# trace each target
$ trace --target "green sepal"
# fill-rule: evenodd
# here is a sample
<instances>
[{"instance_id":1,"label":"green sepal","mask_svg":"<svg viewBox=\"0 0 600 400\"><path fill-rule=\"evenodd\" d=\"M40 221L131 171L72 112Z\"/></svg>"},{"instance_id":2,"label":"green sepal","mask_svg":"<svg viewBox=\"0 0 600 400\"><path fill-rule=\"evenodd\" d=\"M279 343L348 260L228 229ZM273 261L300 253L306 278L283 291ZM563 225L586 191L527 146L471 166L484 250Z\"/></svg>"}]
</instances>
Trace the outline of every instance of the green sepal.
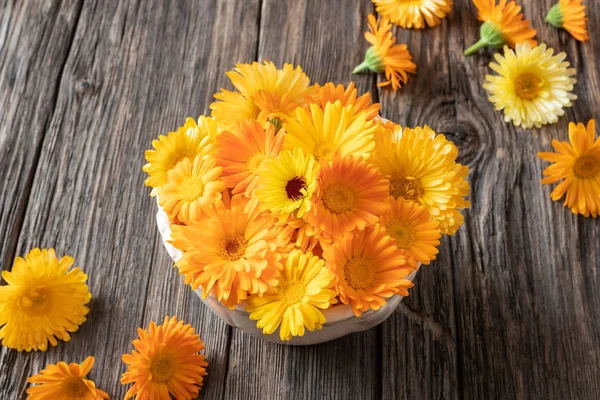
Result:
<instances>
[{"instance_id":1,"label":"green sepal","mask_svg":"<svg viewBox=\"0 0 600 400\"><path fill-rule=\"evenodd\" d=\"M501 48L506 42L501 32L493 22L489 21L481 25L480 31L480 40L476 43L467 49L464 53L467 57L480 49L487 46L497 48Z\"/></svg>"},{"instance_id":2,"label":"green sepal","mask_svg":"<svg viewBox=\"0 0 600 400\"><path fill-rule=\"evenodd\" d=\"M383 60L377 52L375 46L370 46L367 50L365 54L365 58L363 62L353 69L352 74L357 74L367 69L377 73L383 72L385 69L385 65Z\"/></svg>"},{"instance_id":3,"label":"green sepal","mask_svg":"<svg viewBox=\"0 0 600 400\"><path fill-rule=\"evenodd\" d=\"M557 4L553 6L546 16L545 21L557 28L562 28L563 26L563 13L559 3L557 3Z\"/></svg>"}]
</instances>

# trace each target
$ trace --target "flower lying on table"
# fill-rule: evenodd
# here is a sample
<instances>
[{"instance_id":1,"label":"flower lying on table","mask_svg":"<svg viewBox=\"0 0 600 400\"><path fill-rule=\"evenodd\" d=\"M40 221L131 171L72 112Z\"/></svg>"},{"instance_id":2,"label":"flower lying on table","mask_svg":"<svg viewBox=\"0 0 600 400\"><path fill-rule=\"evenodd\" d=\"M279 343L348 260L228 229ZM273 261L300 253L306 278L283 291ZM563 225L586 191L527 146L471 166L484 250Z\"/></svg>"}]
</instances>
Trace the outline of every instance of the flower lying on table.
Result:
<instances>
[{"instance_id":1,"label":"flower lying on table","mask_svg":"<svg viewBox=\"0 0 600 400\"><path fill-rule=\"evenodd\" d=\"M559 0L559 2L552 7L546 17L546 21L555 27L564 29L578 40L583 42L589 40L589 37L587 29L587 19L585 11L586 6L582 4L582 0Z\"/></svg>"},{"instance_id":2,"label":"flower lying on table","mask_svg":"<svg viewBox=\"0 0 600 400\"><path fill-rule=\"evenodd\" d=\"M92 297L86 284L87 275L78 268L70 269L74 261L73 257L65 256L60 259L55 255L54 249L36 249L31 250L24 258L17 257L11 271L2 271L2 277L8 284L0 287L0 339L3 345L20 351L47 350L49 344L56 347L58 340L70 341L70 333L77 331L82 323L86 321L86 316L89 311L87 305Z\"/></svg>"},{"instance_id":3,"label":"flower lying on table","mask_svg":"<svg viewBox=\"0 0 600 400\"><path fill-rule=\"evenodd\" d=\"M568 207L574 214L580 214L586 217L597 217L600 213L600 137L595 138L595 120L590 120L587 125L571 123L569 125L569 138L571 143L553 140L552 144L556 152L542 152L537 154L541 159L554 163L544 170L545 177L540 183L549 184L560 182L551 193L552 200L557 201L566 195L564 206Z\"/></svg>"},{"instance_id":4,"label":"flower lying on table","mask_svg":"<svg viewBox=\"0 0 600 400\"><path fill-rule=\"evenodd\" d=\"M174 317L165 317L163 324L157 326L155 322L150 323L148 330L138 329L139 339L132 341L135 348L132 353L123 355L121 360L128 365L128 370L122 375L121 384L133 383L123 399L134 398L158 400L169 400L173 397L180 400L188 400L196 398L202 386L208 363L200 352L204 350L204 344L195 333L193 327Z\"/></svg>"},{"instance_id":5,"label":"flower lying on table","mask_svg":"<svg viewBox=\"0 0 600 400\"><path fill-rule=\"evenodd\" d=\"M285 66L280 70L273 70L273 63L239 65L229 75L239 92L221 90L211 107L217 131L198 127L188 120L185 126L154 143L155 149L147 152L148 185L152 186L171 223L171 243L183 253L176 265L192 289L201 288L203 297L212 296L231 309L243 308L266 335L278 331L281 339L286 340L323 327L328 309L340 303L353 311L356 316L381 307L394 295L406 296L412 284L407 278L419 265L435 259L441 234L454 234L463 222L460 210L469 207L467 174L468 168L456 162L458 151L456 146L429 128L404 129L377 116L381 105L372 103L369 94L359 96L354 85L310 85L299 67ZM404 72L390 72L393 86L407 79ZM180 143L178 151L164 143ZM406 67L415 70L408 56ZM281 88L292 88L288 96ZM206 117L199 117L206 128ZM182 131L191 138L179 137ZM157 187L158 177L164 182Z\"/></svg>"},{"instance_id":6,"label":"flower lying on table","mask_svg":"<svg viewBox=\"0 0 600 400\"><path fill-rule=\"evenodd\" d=\"M501 48L505 45L515 48L517 44L528 43L533 47L538 43L533 39L536 34L536 30L531 27L529 21L524 18L521 8L514 1L500 0L497 5L495 0L473 0L474 3L478 10L478 19L484 22L480 29L480 40L465 51L464 54L468 56L482 48L488 46L496 48Z\"/></svg>"},{"instance_id":7,"label":"flower lying on table","mask_svg":"<svg viewBox=\"0 0 600 400\"><path fill-rule=\"evenodd\" d=\"M29 400L55 400L59 399L80 400L92 400L109 399L109 395L96 387L94 382L85 378L92 368L94 364L95 358L90 356L84 360L81 364L73 363L67 364L61 361L56 364L50 364L38 374L28 378L27 382L38 384L37 386L30 387L27 391Z\"/></svg>"},{"instance_id":8,"label":"flower lying on table","mask_svg":"<svg viewBox=\"0 0 600 400\"><path fill-rule=\"evenodd\" d=\"M380 14L401 27L406 28L422 29L427 26L434 27L441 23L441 19L445 18L452 8L452 0L413 0L409 1L397 0L372 0L376 7L376 11Z\"/></svg>"},{"instance_id":9,"label":"flower lying on table","mask_svg":"<svg viewBox=\"0 0 600 400\"><path fill-rule=\"evenodd\" d=\"M532 48L527 42L521 45L517 45L516 52L505 46L504 55L496 54L497 63L491 62L489 67L500 75L486 75L486 82L483 86L490 94L489 100L495 105L496 109L504 111L504 120L525 128L539 127L543 125L555 123L565 112L564 107L570 107L577 96L572 91L577 80L573 77L576 72L574 68L570 68L564 52L553 56L554 50L543 44Z\"/></svg>"}]
</instances>

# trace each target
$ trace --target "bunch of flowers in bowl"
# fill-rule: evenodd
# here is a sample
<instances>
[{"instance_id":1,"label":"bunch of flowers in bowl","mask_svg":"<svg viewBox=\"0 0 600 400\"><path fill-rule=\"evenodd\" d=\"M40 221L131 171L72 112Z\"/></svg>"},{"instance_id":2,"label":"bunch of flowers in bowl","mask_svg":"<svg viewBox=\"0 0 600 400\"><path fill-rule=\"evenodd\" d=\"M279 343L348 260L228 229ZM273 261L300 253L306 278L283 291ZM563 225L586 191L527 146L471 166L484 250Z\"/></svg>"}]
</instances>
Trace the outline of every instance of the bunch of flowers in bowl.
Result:
<instances>
[{"instance_id":1,"label":"bunch of flowers in bowl","mask_svg":"<svg viewBox=\"0 0 600 400\"><path fill-rule=\"evenodd\" d=\"M239 64L227 74L236 90L216 93L210 117L188 118L182 127L153 142L153 149L146 152L147 183L160 206L156 219L166 247L184 279L219 317L229 324L269 341L291 344L319 343L372 327L386 319L412 287L412 279L420 265L435 259L442 234L454 234L464 220L459 210L468 207L468 168L456 162L458 147L428 127L404 128L379 116L380 104L373 104L369 94L359 95L354 85L312 84L301 68L286 64L280 70L272 62Z\"/></svg>"}]
</instances>

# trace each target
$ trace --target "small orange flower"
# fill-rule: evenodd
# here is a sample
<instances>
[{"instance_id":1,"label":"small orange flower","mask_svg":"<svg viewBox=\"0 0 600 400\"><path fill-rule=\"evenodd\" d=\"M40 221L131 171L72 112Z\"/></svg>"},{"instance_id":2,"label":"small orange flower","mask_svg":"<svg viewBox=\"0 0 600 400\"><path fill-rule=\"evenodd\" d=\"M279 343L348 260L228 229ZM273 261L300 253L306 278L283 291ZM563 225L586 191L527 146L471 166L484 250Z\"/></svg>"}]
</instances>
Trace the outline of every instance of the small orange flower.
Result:
<instances>
[{"instance_id":1,"label":"small orange flower","mask_svg":"<svg viewBox=\"0 0 600 400\"><path fill-rule=\"evenodd\" d=\"M556 28L562 28L569 32L574 37L578 40L583 42L589 40L587 28L586 6L582 4L582 0L560 0L559 3L555 4L547 15L546 20L548 22Z\"/></svg>"},{"instance_id":2,"label":"small orange flower","mask_svg":"<svg viewBox=\"0 0 600 400\"><path fill-rule=\"evenodd\" d=\"M374 118L378 115L380 108L380 103L374 103L373 105L370 93L366 93L358 97L358 92L355 86L354 82L350 82L346 89L341 83L336 86L333 82L329 82L322 86L317 83L311 87L312 96L308 96L305 109L310 112L309 104L317 104L324 110L328 103L334 103L339 100L344 107L349 105L353 106L356 113L366 112L366 119L370 120Z\"/></svg>"},{"instance_id":3,"label":"small orange flower","mask_svg":"<svg viewBox=\"0 0 600 400\"><path fill-rule=\"evenodd\" d=\"M473 0L474 3L478 10L478 19L484 22L480 31L480 40L465 51L464 55L470 55L482 48L488 46L496 48L500 48L506 44L513 48L518 44L527 42L534 48L538 43L533 39L537 31L530 26L530 21L525 19L520 7L513 1L502 0L496 5L496 0Z\"/></svg>"},{"instance_id":4,"label":"small orange flower","mask_svg":"<svg viewBox=\"0 0 600 400\"><path fill-rule=\"evenodd\" d=\"M544 170L545 177L540 183L549 184L560 182L551 193L552 200L558 201L566 194L564 205L570 209L574 214L580 214L586 217L597 217L600 213L600 137L595 139L595 120L590 120L587 127L582 124L569 123L569 138L571 143L553 140L552 144L556 152L542 152L537 154L539 158L554 163Z\"/></svg>"},{"instance_id":5,"label":"small orange flower","mask_svg":"<svg viewBox=\"0 0 600 400\"><path fill-rule=\"evenodd\" d=\"M397 90L408 81L408 74L415 74L417 66L412 60L412 57L405 44L397 44L391 30L392 25L388 19L384 19L376 20L375 16L371 14L368 17L370 32L365 32L365 39L373 45L368 48L365 54L365 60L352 71L356 74L367 69L377 73L385 72L386 81L380 82L377 86L386 86L391 84L393 90Z\"/></svg>"},{"instance_id":6,"label":"small orange flower","mask_svg":"<svg viewBox=\"0 0 600 400\"><path fill-rule=\"evenodd\" d=\"M204 350L204 344L190 324L186 324L175 317L165 317L163 324L157 326L155 322L151 322L148 330L138 329L139 338L131 342L135 348L130 354L123 354L122 361L129 366L127 370L122 376L121 384L134 383L124 396L125 400L135 397L141 400L169 400L173 398L180 400L188 400L196 398L202 387L208 364L204 355L199 353Z\"/></svg>"},{"instance_id":7,"label":"small orange flower","mask_svg":"<svg viewBox=\"0 0 600 400\"><path fill-rule=\"evenodd\" d=\"M234 194L241 193L250 198L257 185L260 173L269 161L277 156L282 147L285 134L280 133L276 136L275 128L270 123L264 128L255 120L249 120L238 125L237 130L223 132L217 137L215 157L219 166L223 167L221 179L225 182L228 188L232 188Z\"/></svg>"},{"instance_id":8,"label":"small orange flower","mask_svg":"<svg viewBox=\"0 0 600 400\"><path fill-rule=\"evenodd\" d=\"M53 400L58 399L81 400L92 400L109 399L109 395L96 387L94 382L85 378L92 368L94 364L95 358L90 356L84 360L81 364L73 363L67 364L61 361L56 364L50 364L38 374L27 379L28 383L34 383L39 385L27 389L28 400Z\"/></svg>"},{"instance_id":9,"label":"small orange flower","mask_svg":"<svg viewBox=\"0 0 600 400\"><path fill-rule=\"evenodd\" d=\"M396 246L396 241L387 234L384 228L377 225L361 231L355 231L332 244L325 249L324 257L326 261L326 265L336 278L336 286L342 303L351 305L355 315L359 316L364 312L370 309L377 310L386 303L386 299L396 294L408 297L408 289L414 285L406 278L415 268L407 261L407 253Z\"/></svg>"}]
</instances>

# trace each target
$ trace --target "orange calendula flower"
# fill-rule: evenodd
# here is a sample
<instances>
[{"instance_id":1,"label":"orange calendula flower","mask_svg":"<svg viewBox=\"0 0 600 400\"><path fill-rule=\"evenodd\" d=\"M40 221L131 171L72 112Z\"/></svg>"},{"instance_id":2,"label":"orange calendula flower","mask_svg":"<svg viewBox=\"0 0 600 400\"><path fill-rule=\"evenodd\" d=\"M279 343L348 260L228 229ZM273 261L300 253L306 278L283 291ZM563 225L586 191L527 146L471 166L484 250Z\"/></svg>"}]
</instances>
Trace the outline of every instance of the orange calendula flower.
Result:
<instances>
[{"instance_id":1,"label":"orange calendula flower","mask_svg":"<svg viewBox=\"0 0 600 400\"><path fill-rule=\"evenodd\" d=\"M423 29L427 26L434 27L441 23L441 19L445 18L452 8L452 0L373 0L377 13L403 28Z\"/></svg>"},{"instance_id":2,"label":"orange calendula flower","mask_svg":"<svg viewBox=\"0 0 600 400\"><path fill-rule=\"evenodd\" d=\"M158 140L155 140L151 143L155 150L147 150L145 156L148 163L142 169L149 174L144 184L153 188L151 195L154 196L158 194L161 186L167 183L167 172L172 169L182 160L186 158L194 159L197 154L206 155L211 154L215 138L218 133L218 127L215 121L202 115L197 122L192 118L187 118L184 125L174 132L170 132L167 136L161 135Z\"/></svg>"},{"instance_id":3,"label":"orange calendula flower","mask_svg":"<svg viewBox=\"0 0 600 400\"><path fill-rule=\"evenodd\" d=\"M223 168L216 166L216 161L213 157L198 155L194 160L187 158L178 163L176 167L168 172L168 183L162 187L159 199L159 203L172 220L176 220L186 224L190 224L202 216L202 207L210 205L222 198L222 193L226 188L224 183L219 177Z\"/></svg>"},{"instance_id":4,"label":"orange calendula flower","mask_svg":"<svg viewBox=\"0 0 600 400\"><path fill-rule=\"evenodd\" d=\"M344 107L349 105L353 106L356 113L360 113L364 111L366 114L366 119L370 120L374 118L378 115L380 108L380 103L374 103L373 105L370 93L366 93L358 97L358 92L353 82L350 82L346 88L341 83L336 86L333 82L329 82L322 86L318 84L313 85L311 91L313 95L307 97L307 103L305 108L310 111L309 104L318 104L323 110L328 103L334 103L339 100Z\"/></svg>"},{"instance_id":5,"label":"orange calendula flower","mask_svg":"<svg viewBox=\"0 0 600 400\"><path fill-rule=\"evenodd\" d=\"M326 265L336 278L336 286L342 303L351 305L355 315L359 316L364 312L370 309L377 310L386 303L386 299L395 294L408 296L408 289L414 285L406 277L415 270L407 261L407 255L405 251L397 247L394 239L387 235L386 230L378 225L359 231L355 231L334 242L325 249L324 257L326 261Z\"/></svg>"},{"instance_id":6,"label":"orange calendula flower","mask_svg":"<svg viewBox=\"0 0 600 400\"><path fill-rule=\"evenodd\" d=\"M368 17L370 31L365 33L365 39L373 45L368 48L365 54L365 60L352 71L356 74L367 69L377 73L385 72L386 80L378 84L378 86L384 86L391 85L393 90L397 90L408 81L409 74L415 74L417 66L412 60L412 58L405 44L396 44L396 41L391 31L391 24L387 18L376 20L375 16L371 14Z\"/></svg>"},{"instance_id":7,"label":"orange calendula flower","mask_svg":"<svg viewBox=\"0 0 600 400\"><path fill-rule=\"evenodd\" d=\"M309 92L310 80L299 66L295 68L289 64L284 64L283 68L278 70L272 62L265 61L265 63L237 64L235 69L227 74L237 91L222 90L214 96L218 101L211 104L212 114L223 127L229 130L234 129L236 123L244 122L249 119L255 119L264 124L268 121L280 127L282 122L293 116L296 108L303 105L305 97Z\"/></svg>"},{"instance_id":8,"label":"orange calendula flower","mask_svg":"<svg viewBox=\"0 0 600 400\"><path fill-rule=\"evenodd\" d=\"M184 252L177 264L180 273L184 275L186 284L190 284L194 290L202 287L204 299L214 290L214 296L232 309L247 298L249 294L264 294L268 288L277 285L279 272L282 267L279 246L280 227L276 224L275 215L260 210L256 198L250 199L237 194L229 201L217 203L208 214L195 224L190 226L172 225L172 244Z\"/></svg>"},{"instance_id":9,"label":"orange calendula flower","mask_svg":"<svg viewBox=\"0 0 600 400\"><path fill-rule=\"evenodd\" d=\"M488 46L496 48L502 48L505 44L513 48L518 44L528 42L532 48L538 44L534 39L537 31L530 26L530 21L525 19L520 7L514 1L500 0L497 5L495 0L473 0L474 3L478 10L478 19L484 22L480 30L480 40L465 51L464 55L470 55L482 48Z\"/></svg>"},{"instance_id":10,"label":"orange calendula flower","mask_svg":"<svg viewBox=\"0 0 600 400\"><path fill-rule=\"evenodd\" d=\"M400 197L396 199L389 197L388 202L390 206L389 210L381 216L380 221L381 225L386 228L387 234L395 239L398 247L407 251L410 256L417 262L428 265L432 259L434 260L439 251L437 248L440 244L440 240L441 234L439 228L439 222L432 218L426 207Z\"/></svg>"},{"instance_id":11,"label":"orange calendula flower","mask_svg":"<svg viewBox=\"0 0 600 400\"><path fill-rule=\"evenodd\" d=\"M226 131L217 136L215 157L219 166L223 167L221 178L234 194L242 193L249 198L254 191L261 173L270 160L277 156L283 145L285 134L276 135L275 128L270 124L263 128L256 120L249 120L240 124L232 132Z\"/></svg>"},{"instance_id":12,"label":"orange calendula flower","mask_svg":"<svg viewBox=\"0 0 600 400\"><path fill-rule=\"evenodd\" d=\"M586 6L582 4L582 0L561 0L553 6L547 15L545 20L556 28L561 28L567 31L578 40L583 42L589 40L587 28Z\"/></svg>"},{"instance_id":13,"label":"orange calendula flower","mask_svg":"<svg viewBox=\"0 0 600 400\"><path fill-rule=\"evenodd\" d=\"M574 214L580 214L586 217L597 217L600 212L600 137L595 138L595 120L589 120L588 125L569 123L569 139L571 143L553 140L552 144L556 152L542 152L537 154L541 159L554 163L544 170L545 177L540 183L549 184L560 182L551 193L552 200L558 201L566 194L564 205L570 209Z\"/></svg>"},{"instance_id":14,"label":"orange calendula flower","mask_svg":"<svg viewBox=\"0 0 600 400\"><path fill-rule=\"evenodd\" d=\"M182 321L178 321L176 317L165 317L163 324L157 326L155 322L150 323L148 330L138 329L139 338L132 342L135 349L131 353L122 356L122 361L128 365L128 370L122 375L121 384L134 383L125 395L124 400L132 398L159 400L169 400L173 398L180 400L188 400L196 398L202 387L208 364L204 355L198 353L204 350L204 344L192 326Z\"/></svg>"},{"instance_id":15,"label":"orange calendula flower","mask_svg":"<svg viewBox=\"0 0 600 400\"><path fill-rule=\"evenodd\" d=\"M95 358L90 356L84 360L81 364L73 363L67 364L61 361L56 364L50 364L38 374L31 377L26 381L39 385L27 388L28 400L55 400L59 399L80 400L92 400L109 399L109 395L96 387L94 382L85 378L92 368L94 364Z\"/></svg>"},{"instance_id":16,"label":"orange calendula flower","mask_svg":"<svg viewBox=\"0 0 600 400\"><path fill-rule=\"evenodd\" d=\"M331 163L326 161L321 163L321 168L317 181L317 187L313 196L311 209L304 214L304 218L319 234L331 238L339 238L348 232L363 229L367 226L377 223L381 214L385 212L388 206L386 200L389 195L389 183L377 169L359 157L348 156L344 158L336 157Z\"/></svg>"},{"instance_id":17,"label":"orange calendula flower","mask_svg":"<svg viewBox=\"0 0 600 400\"><path fill-rule=\"evenodd\" d=\"M77 267L70 269L74 262L73 257L65 256L60 259L56 256L54 249L36 249L31 250L24 258L17 257L11 271L2 271L2 277L8 284L0 287L0 340L2 345L21 351L41 350L46 351L49 345L54 346L58 345L58 340L69 341L71 332L76 332L86 319L89 309L87 305L92 297L86 284L88 276Z\"/></svg>"}]
</instances>

